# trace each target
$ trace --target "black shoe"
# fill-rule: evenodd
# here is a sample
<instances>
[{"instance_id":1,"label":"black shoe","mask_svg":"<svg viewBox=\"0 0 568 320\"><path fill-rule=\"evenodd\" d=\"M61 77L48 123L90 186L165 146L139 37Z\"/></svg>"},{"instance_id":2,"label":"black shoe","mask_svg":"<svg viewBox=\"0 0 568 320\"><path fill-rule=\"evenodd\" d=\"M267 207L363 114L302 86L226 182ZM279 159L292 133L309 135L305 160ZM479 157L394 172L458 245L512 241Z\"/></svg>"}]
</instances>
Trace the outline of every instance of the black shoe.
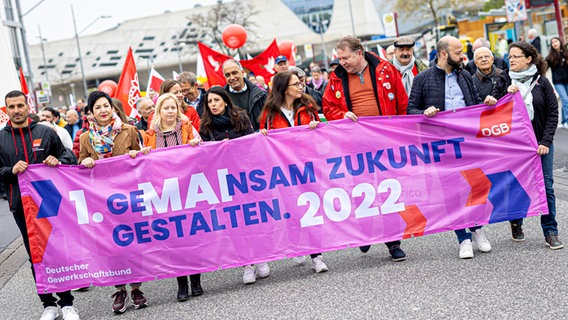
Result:
<instances>
[{"instance_id":1,"label":"black shoe","mask_svg":"<svg viewBox=\"0 0 568 320\"><path fill-rule=\"evenodd\" d=\"M391 256L392 261L398 262L399 261L404 261L406 258L406 256L403 250L401 249L399 245L391 245L393 246L389 247L389 252Z\"/></svg>"},{"instance_id":2,"label":"black shoe","mask_svg":"<svg viewBox=\"0 0 568 320\"><path fill-rule=\"evenodd\" d=\"M512 240L516 242L520 242L525 241L525 237L523 232L522 225L516 224L511 223L512 239Z\"/></svg>"},{"instance_id":3,"label":"black shoe","mask_svg":"<svg viewBox=\"0 0 568 320\"><path fill-rule=\"evenodd\" d=\"M558 235L552 234L546 236L545 239L547 246L552 250L562 249L563 247L563 246L562 242L558 239Z\"/></svg>"},{"instance_id":4,"label":"black shoe","mask_svg":"<svg viewBox=\"0 0 568 320\"><path fill-rule=\"evenodd\" d=\"M178 290L177 297L177 301L181 302L184 301L188 300L190 296L189 295L188 291L189 289L187 284L181 284L183 285L179 285Z\"/></svg>"},{"instance_id":5,"label":"black shoe","mask_svg":"<svg viewBox=\"0 0 568 320\"><path fill-rule=\"evenodd\" d=\"M198 296L202 295L204 292L198 279L197 281L191 280L191 295L195 297Z\"/></svg>"},{"instance_id":6,"label":"black shoe","mask_svg":"<svg viewBox=\"0 0 568 320\"><path fill-rule=\"evenodd\" d=\"M371 246L372 245L368 245L364 246L360 246L359 248L362 253L366 253L370 250Z\"/></svg>"}]
</instances>

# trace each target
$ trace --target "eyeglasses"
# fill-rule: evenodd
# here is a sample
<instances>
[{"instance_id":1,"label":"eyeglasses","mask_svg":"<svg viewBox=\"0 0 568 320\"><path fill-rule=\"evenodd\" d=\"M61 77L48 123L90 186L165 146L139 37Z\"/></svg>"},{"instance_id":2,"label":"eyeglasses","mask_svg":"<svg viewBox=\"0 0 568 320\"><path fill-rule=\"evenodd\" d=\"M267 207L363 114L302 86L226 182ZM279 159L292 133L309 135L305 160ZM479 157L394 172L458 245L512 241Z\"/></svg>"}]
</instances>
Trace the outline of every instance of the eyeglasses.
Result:
<instances>
[{"instance_id":1,"label":"eyeglasses","mask_svg":"<svg viewBox=\"0 0 568 320\"><path fill-rule=\"evenodd\" d=\"M509 55L509 59L517 59L524 58L527 56L521 55Z\"/></svg>"},{"instance_id":2,"label":"eyeglasses","mask_svg":"<svg viewBox=\"0 0 568 320\"><path fill-rule=\"evenodd\" d=\"M190 89L183 89L180 91L184 94L191 92L190 91Z\"/></svg>"},{"instance_id":3,"label":"eyeglasses","mask_svg":"<svg viewBox=\"0 0 568 320\"><path fill-rule=\"evenodd\" d=\"M294 86L298 88L302 88L306 86L305 85L303 82L296 82L298 83L294 83L287 85L290 86Z\"/></svg>"}]
</instances>

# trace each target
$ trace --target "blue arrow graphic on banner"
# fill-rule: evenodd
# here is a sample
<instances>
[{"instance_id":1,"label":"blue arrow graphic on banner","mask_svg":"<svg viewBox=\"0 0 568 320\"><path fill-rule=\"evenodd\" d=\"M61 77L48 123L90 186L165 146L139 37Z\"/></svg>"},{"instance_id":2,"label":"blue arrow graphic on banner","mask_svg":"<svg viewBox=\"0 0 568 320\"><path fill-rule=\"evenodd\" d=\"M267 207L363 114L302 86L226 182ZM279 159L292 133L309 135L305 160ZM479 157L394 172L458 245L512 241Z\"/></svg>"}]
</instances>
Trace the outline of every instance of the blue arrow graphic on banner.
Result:
<instances>
[{"instance_id":1,"label":"blue arrow graphic on banner","mask_svg":"<svg viewBox=\"0 0 568 320\"><path fill-rule=\"evenodd\" d=\"M486 175L492 184L488 197L489 201L493 204L494 208L491 214L489 223L505 221L516 219L525 218L531 203L531 199L511 171L507 171Z\"/></svg>"},{"instance_id":2,"label":"blue arrow graphic on banner","mask_svg":"<svg viewBox=\"0 0 568 320\"><path fill-rule=\"evenodd\" d=\"M36 181L32 182L32 185L42 199L37 218L44 218L57 216L58 214L62 199L61 195L51 180L44 180L40 181Z\"/></svg>"}]
</instances>

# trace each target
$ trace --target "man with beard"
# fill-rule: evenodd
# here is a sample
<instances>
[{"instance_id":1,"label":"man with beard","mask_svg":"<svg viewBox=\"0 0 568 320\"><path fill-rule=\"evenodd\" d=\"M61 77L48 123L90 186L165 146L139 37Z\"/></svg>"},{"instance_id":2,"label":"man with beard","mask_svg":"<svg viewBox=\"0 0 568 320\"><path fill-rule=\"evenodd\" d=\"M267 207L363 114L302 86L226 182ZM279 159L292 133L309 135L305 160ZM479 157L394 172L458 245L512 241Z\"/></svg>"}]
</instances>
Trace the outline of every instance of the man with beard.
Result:
<instances>
[{"instance_id":1,"label":"man with beard","mask_svg":"<svg viewBox=\"0 0 568 320\"><path fill-rule=\"evenodd\" d=\"M413 80L418 73L425 71L428 67L425 63L413 56L413 49L415 42L412 38L405 36L397 38L394 42L395 49L393 58L391 62L401 74L404 87L408 95L410 95Z\"/></svg>"},{"instance_id":2,"label":"man with beard","mask_svg":"<svg viewBox=\"0 0 568 320\"><path fill-rule=\"evenodd\" d=\"M30 109L25 95L20 91L11 91L5 96L6 112L10 119L7 125L0 132L0 176L7 189L10 190L10 209L22 236L24 245L31 262L30 244L22 200L18 180L20 175L27 170L30 164L44 164L54 168L60 164L74 164L70 158L66 156L65 148L53 129L46 126L40 125L28 118ZM59 306L63 315L63 320L79 320L79 315L73 305L74 298L70 291L56 293L59 298L59 302L51 293L42 293L38 294L44 308L41 320L53 320L60 317ZM32 274L35 279L35 272L32 264ZM54 169L53 174L57 174Z\"/></svg>"},{"instance_id":3,"label":"man with beard","mask_svg":"<svg viewBox=\"0 0 568 320\"><path fill-rule=\"evenodd\" d=\"M437 42L437 61L432 67L417 75L414 80L407 108L407 114L423 114L428 117L434 117L439 111L453 110L479 104L482 102L475 88L471 75L466 71L462 71L463 51L463 45L459 39L451 36L445 36ZM455 230L460 246L459 257L463 259L473 258L473 252L472 239L483 253L491 251L491 246L480 226L469 228L470 232L465 229ZM489 95L485 99L485 104L494 105L498 100Z\"/></svg>"}]
</instances>

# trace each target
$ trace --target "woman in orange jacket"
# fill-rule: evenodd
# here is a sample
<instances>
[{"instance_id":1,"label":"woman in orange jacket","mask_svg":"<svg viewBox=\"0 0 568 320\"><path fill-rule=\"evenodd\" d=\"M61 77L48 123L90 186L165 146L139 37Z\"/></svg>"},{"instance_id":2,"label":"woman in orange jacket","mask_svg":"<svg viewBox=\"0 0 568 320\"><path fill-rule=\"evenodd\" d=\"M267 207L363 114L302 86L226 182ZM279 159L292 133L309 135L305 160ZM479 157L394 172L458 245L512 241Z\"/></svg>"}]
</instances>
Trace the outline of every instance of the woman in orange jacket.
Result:
<instances>
[{"instance_id":1,"label":"woman in orange jacket","mask_svg":"<svg viewBox=\"0 0 568 320\"><path fill-rule=\"evenodd\" d=\"M154 115L148 129L144 135L144 147L141 152L146 153L151 149L163 148L180 145L188 144L195 146L201 142L199 134L192 125L185 115L183 115L176 96L170 93L166 93L160 95L157 101ZM177 301L185 301L189 299L189 289L187 276L177 277L178 286ZM191 291L191 296L198 296L203 294L203 290L200 282L200 274L190 275Z\"/></svg>"},{"instance_id":2,"label":"woman in orange jacket","mask_svg":"<svg viewBox=\"0 0 568 320\"><path fill-rule=\"evenodd\" d=\"M260 132L265 135L268 135L268 130L292 127L303 125L309 125L310 129L314 129L319 125L318 108L316 101L310 96L304 93L305 83L301 81L296 73L287 71L277 73L273 78L272 83L272 90L269 95L260 116ZM310 254L312 262L312 269L318 273L328 271L327 265L323 262L321 253ZM295 263L302 264L305 260L304 256L294 258Z\"/></svg>"}]
</instances>

